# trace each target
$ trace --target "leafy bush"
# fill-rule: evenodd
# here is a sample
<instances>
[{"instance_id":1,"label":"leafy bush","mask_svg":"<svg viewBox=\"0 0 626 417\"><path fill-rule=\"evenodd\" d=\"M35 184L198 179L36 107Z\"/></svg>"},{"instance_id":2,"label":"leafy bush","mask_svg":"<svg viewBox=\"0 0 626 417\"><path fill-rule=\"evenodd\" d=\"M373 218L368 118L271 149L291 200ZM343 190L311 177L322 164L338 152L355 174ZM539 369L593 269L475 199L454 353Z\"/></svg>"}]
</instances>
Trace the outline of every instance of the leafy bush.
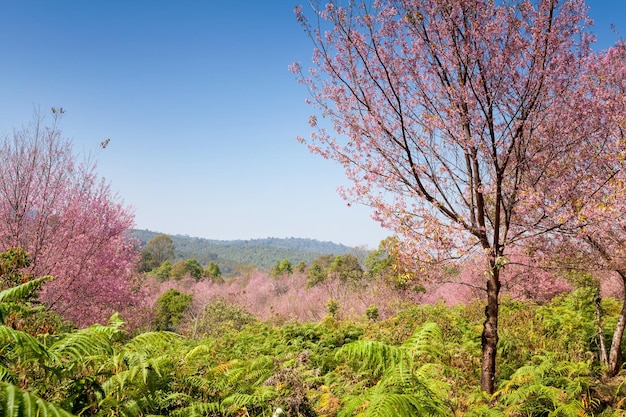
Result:
<instances>
[{"instance_id":1,"label":"leafy bush","mask_svg":"<svg viewBox=\"0 0 626 417\"><path fill-rule=\"evenodd\" d=\"M151 271L150 271L149 275L154 276L158 280L162 282L166 281L170 278L170 274L173 266L170 260L166 260L160 265Z\"/></svg>"},{"instance_id":2,"label":"leafy bush","mask_svg":"<svg viewBox=\"0 0 626 417\"><path fill-rule=\"evenodd\" d=\"M163 294L157 301L154 314L154 325L157 330L162 330L171 331L175 330L182 321L186 312L189 310L192 300L192 295L182 293L179 291L174 289L170 289Z\"/></svg>"},{"instance_id":3,"label":"leafy bush","mask_svg":"<svg viewBox=\"0 0 626 417\"><path fill-rule=\"evenodd\" d=\"M365 313L368 320L374 321L378 320L379 316L379 312L378 307L374 305L370 305L370 306L366 308Z\"/></svg>"},{"instance_id":4,"label":"leafy bush","mask_svg":"<svg viewBox=\"0 0 626 417\"><path fill-rule=\"evenodd\" d=\"M241 330L247 325L258 322L256 318L242 307L225 301L224 299L218 298L207 304L199 317L193 322L194 334L199 335L214 336L218 336L229 330Z\"/></svg>"}]
</instances>

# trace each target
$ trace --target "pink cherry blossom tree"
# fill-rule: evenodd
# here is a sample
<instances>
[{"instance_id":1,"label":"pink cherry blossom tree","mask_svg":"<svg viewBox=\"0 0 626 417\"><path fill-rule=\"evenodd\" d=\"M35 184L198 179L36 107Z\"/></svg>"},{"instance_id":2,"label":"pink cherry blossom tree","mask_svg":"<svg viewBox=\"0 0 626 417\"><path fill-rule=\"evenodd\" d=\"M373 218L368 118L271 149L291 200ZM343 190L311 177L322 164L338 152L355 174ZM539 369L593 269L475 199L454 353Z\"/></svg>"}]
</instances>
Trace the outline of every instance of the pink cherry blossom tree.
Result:
<instances>
[{"instance_id":1,"label":"pink cherry blossom tree","mask_svg":"<svg viewBox=\"0 0 626 417\"><path fill-rule=\"evenodd\" d=\"M58 125L63 109L53 109L52 126L45 126L43 117L36 116L28 126L15 130L12 136L0 140L0 251L12 247L23 247L32 259L31 272L34 276L51 275L56 278L44 286L39 299L66 318L81 326L104 321L117 310L132 320L131 309L139 306L140 300L134 281L138 251L127 234L134 221L132 213L114 196L106 183L96 175L94 165L86 163L77 165L71 142L62 138Z\"/></svg>"},{"instance_id":2,"label":"pink cherry blossom tree","mask_svg":"<svg viewBox=\"0 0 626 417\"><path fill-rule=\"evenodd\" d=\"M494 392L501 270L506 267L508 251L534 227L526 222L520 202L522 187L541 180L547 156L556 149L573 152L583 139L579 133L568 135L547 128L546 123L555 119L567 123L586 69L592 38L583 28L589 23L583 0L486 1L482 0L393 0L386 2L331 2L313 9L315 20L308 20L300 6L295 13L314 43L313 66L307 74L297 62L291 68L310 91L312 103L322 115L309 118L314 131L306 142L312 152L341 163L353 186L343 189L344 198L371 206L374 219L400 236L405 258L422 269L447 260L478 256L483 258L486 305L482 339L481 389ZM329 120L336 135L329 133Z\"/></svg>"},{"instance_id":3,"label":"pink cherry blossom tree","mask_svg":"<svg viewBox=\"0 0 626 417\"><path fill-rule=\"evenodd\" d=\"M623 305L617 321L608 355L603 355L608 375L615 376L621 368L621 345L626 325L626 223L623 214L626 209L626 78L626 41L621 41L607 50L600 52L594 59L589 61L583 84L571 116L553 120L550 129L572 135L585 135L585 141L572 152L561 152L557 149L550 153L545 163L551 168L542 172L542 179L529 185L524 194L524 204L529 208L525 212L535 224L550 232L538 235L532 242L533 246L544 253L544 258L551 260L554 267L594 272L606 281L608 270L617 276L622 288L620 292Z\"/></svg>"}]
</instances>

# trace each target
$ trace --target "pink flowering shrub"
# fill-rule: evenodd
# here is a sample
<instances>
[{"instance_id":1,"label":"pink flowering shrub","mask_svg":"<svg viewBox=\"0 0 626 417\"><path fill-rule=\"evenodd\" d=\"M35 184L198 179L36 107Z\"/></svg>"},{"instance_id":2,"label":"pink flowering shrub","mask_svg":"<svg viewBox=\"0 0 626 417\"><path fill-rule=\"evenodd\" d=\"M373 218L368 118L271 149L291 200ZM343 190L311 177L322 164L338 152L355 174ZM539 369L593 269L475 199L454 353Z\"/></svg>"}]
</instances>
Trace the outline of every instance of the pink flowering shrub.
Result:
<instances>
[{"instance_id":1,"label":"pink flowering shrub","mask_svg":"<svg viewBox=\"0 0 626 417\"><path fill-rule=\"evenodd\" d=\"M257 270L221 284L208 279L197 281L189 275L180 280L171 280L161 283L153 278L147 278L143 288L149 296L148 304L154 305L159 296L168 290L175 289L193 296L193 307L188 319L192 320L201 314L205 306L213 300L222 300L245 309L259 319L280 323L291 320L306 321L318 321L328 314L329 301L337 308L336 317L348 319L366 318L368 309L377 309L379 319L385 319L412 304L432 304L441 302L448 305L465 303L484 297L486 278L485 266L476 259L470 258L459 266L433 269L430 274L417 275L413 276L414 284L399 287L395 281L381 277L373 278L366 276L355 282L329 278L307 288L307 275L305 271L274 276ZM518 299L546 302L559 293L570 290L570 286L563 278L545 271L529 257L520 255L511 258L502 268L502 294Z\"/></svg>"}]
</instances>

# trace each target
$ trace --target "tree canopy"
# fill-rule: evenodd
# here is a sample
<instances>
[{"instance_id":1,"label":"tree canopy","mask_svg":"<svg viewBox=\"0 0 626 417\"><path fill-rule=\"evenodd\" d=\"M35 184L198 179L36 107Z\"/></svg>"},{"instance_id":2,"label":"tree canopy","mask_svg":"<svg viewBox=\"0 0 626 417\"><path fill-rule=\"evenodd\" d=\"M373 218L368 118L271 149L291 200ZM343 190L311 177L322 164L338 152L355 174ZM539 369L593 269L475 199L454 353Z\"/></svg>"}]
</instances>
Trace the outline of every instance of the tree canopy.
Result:
<instances>
[{"instance_id":1,"label":"tree canopy","mask_svg":"<svg viewBox=\"0 0 626 417\"><path fill-rule=\"evenodd\" d=\"M62 138L58 125L64 110L52 108L52 122L47 126L45 117L35 116L30 124L14 131L12 135L0 139L0 250L17 247L23 248L30 256L29 272L34 276L53 275L56 279L45 284L40 296L41 301L79 325L105 320L116 311L122 311L139 306L142 300L134 290L134 277L138 254L127 234L135 221L131 212L96 174L95 165L88 160L80 164L73 152L71 141Z\"/></svg>"},{"instance_id":2,"label":"tree canopy","mask_svg":"<svg viewBox=\"0 0 626 417\"><path fill-rule=\"evenodd\" d=\"M486 315L482 336L482 389L488 392L494 391L501 270L525 239L556 232L548 204L532 210L524 199L548 178L555 178L551 159L565 152L569 155L593 155L594 150L604 155L617 137L604 130L607 120L593 93L605 80L600 74L589 78L590 67L599 57L592 49L585 4L582 0L486 1L393 0L388 2L363 3L332 1L323 4L314 1L310 12L298 6L295 14L314 43L313 66L307 73L298 62L291 67L311 93L311 102L325 119L312 115L309 121L314 131L306 142L313 152L341 163L353 185L340 190L344 198L371 206L374 218L397 234L405 262L423 273L434 271L436 266L471 257L482 258L485 272ZM585 188L578 199L592 198L595 194L592 188ZM562 183L574 185L579 178L564 177ZM571 170L585 166L569 159ZM611 173L604 172L596 184L601 184Z\"/></svg>"}]
</instances>

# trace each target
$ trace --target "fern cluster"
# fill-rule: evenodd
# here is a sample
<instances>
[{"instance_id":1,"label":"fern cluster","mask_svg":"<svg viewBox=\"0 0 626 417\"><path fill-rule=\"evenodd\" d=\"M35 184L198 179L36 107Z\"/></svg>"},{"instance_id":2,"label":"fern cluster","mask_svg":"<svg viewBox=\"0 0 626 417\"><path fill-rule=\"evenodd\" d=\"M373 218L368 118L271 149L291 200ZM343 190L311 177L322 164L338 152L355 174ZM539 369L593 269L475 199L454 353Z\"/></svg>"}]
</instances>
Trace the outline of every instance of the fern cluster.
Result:
<instances>
[{"instance_id":1,"label":"fern cluster","mask_svg":"<svg viewBox=\"0 0 626 417\"><path fill-rule=\"evenodd\" d=\"M624 383L603 380L598 354L592 294L578 290L542 306L504 299L501 312L500 372L496 394L488 396L479 390L480 336L482 314L480 305L415 305L384 321L341 321L331 315L316 323L290 322L279 326L248 319L239 326L221 326L219 332L199 332L193 337L160 330L129 335L120 316L114 314L106 325L97 324L84 329L68 329L58 325L41 325L49 317L41 305L33 304L31 295L50 277L43 277L0 291L0 414L10 416L46 415L63 416L329 416L617 416L624 412ZM609 334L616 303L609 300L603 304Z\"/></svg>"}]
</instances>

